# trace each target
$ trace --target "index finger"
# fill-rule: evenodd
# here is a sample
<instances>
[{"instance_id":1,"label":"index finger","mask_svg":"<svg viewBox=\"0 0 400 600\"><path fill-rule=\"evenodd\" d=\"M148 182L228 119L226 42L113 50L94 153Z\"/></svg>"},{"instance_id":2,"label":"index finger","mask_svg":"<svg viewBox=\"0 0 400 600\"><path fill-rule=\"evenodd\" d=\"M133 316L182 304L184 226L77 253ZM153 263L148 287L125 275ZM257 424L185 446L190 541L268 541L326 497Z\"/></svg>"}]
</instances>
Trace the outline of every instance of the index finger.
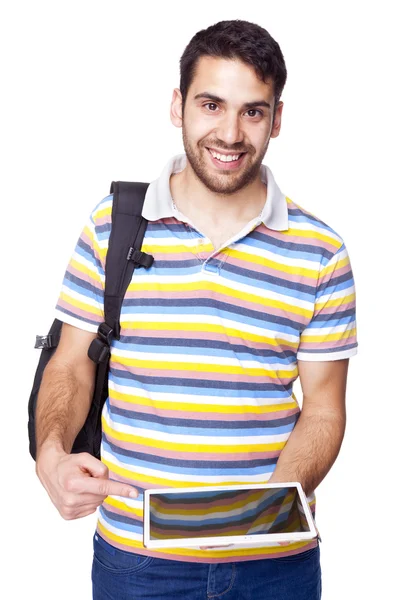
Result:
<instances>
[{"instance_id":1,"label":"index finger","mask_svg":"<svg viewBox=\"0 0 400 600\"><path fill-rule=\"evenodd\" d=\"M138 492L136 488L123 483L107 479L89 477L82 480L82 492L106 497L111 495L134 498L138 498Z\"/></svg>"}]
</instances>

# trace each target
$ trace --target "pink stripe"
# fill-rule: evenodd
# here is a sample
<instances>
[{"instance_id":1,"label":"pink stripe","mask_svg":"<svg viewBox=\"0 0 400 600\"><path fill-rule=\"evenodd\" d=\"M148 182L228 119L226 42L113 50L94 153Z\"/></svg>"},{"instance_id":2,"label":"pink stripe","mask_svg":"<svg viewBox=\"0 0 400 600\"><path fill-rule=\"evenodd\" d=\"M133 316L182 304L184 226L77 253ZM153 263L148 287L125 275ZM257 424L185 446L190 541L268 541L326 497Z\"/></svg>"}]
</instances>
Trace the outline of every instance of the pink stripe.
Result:
<instances>
[{"instance_id":1,"label":"pink stripe","mask_svg":"<svg viewBox=\"0 0 400 600\"><path fill-rule=\"evenodd\" d=\"M246 310L257 310L261 313L268 311L268 315L278 316L287 318L290 311L271 306L265 306L257 302L252 302L221 293L217 293L216 300L226 303L231 306L240 308L244 315ZM163 292L161 296L167 300L209 299L209 291L205 290L198 291L174 292ZM127 292L126 299L136 299L139 292L142 299L153 299L160 296L160 292L140 290L132 290ZM294 323L305 324L308 322L309 318L294 313L290 313L290 318ZM170 318L173 319L173 314Z\"/></svg>"},{"instance_id":2,"label":"pink stripe","mask_svg":"<svg viewBox=\"0 0 400 600\"><path fill-rule=\"evenodd\" d=\"M284 281L299 283L313 287L315 287L317 282L317 278L308 277L303 274L297 274L287 273L279 269L279 265L275 269L264 264L252 263L234 257L230 257L227 262L239 268L244 268L250 272L261 273L268 276L277 277ZM319 271L315 269L316 277Z\"/></svg>"},{"instance_id":3,"label":"pink stripe","mask_svg":"<svg viewBox=\"0 0 400 600\"><path fill-rule=\"evenodd\" d=\"M305 236L296 236L292 233L295 228L296 230L296 223L292 223L288 232L283 233L265 228L261 229L262 226L257 230L269 237L287 243L305 245L313 247L321 247L333 253L334 253L338 250L338 246L333 243L317 239L308 236L305 230ZM310 228L309 233L310 236L315 232ZM325 236L329 237L329 232L326 232Z\"/></svg>"},{"instance_id":4,"label":"pink stripe","mask_svg":"<svg viewBox=\"0 0 400 600\"><path fill-rule=\"evenodd\" d=\"M341 347L356 343L356 339L355 335L350 337L336 341L325 341L321 336L321 341L317 342L302 342L300 347L300 351L304 349L325 349L326 353L333 349L336 350L340 350ZM321 353L321 357L324 355Z\"/></svg>"},{"instance_id":5,"label":"pink stripe","mask_svg":"<svg viewBox=\"0 0 400 600\"><path fill-rule=\"evenodd\" d=\"M89 282L94 287L99 290L99 292L102 296L103 292L103 287L101 283L91 278L89 274L81 271L75 268L70 264L68 267L67 271L71 274L77 277L82 280L82 279Z\"/></svg>"},{"instance_id":6,"label":"pink stripe","mask_svg":"<svg viewBox=\"0 0 400 600\"><path fill-rule=\"evenodd\" d=\"M97 217L95 220L96 227L99 227L111 223L111 210L110 213L105 215L101 217Z\"/></svg>"},{"instance_id":7,"label":"pink stripe","mask_svg":"<svg viewBox=\"0 0 400 600\"><path fill-rule=\"evenodd\" d=\"M131 512L118 508L111 504L104 502L103 505L106 510L114 514L119 515L126 517L134 518L136 520L143 523L143 518L137 514L138 513L132 514Z\"/></svg>"},{"instance_id":8,"label":"pink stripe","mask_svg":"<svg viewBox=\"0 0 400 600\"><path fill-rule=\"evenodd\" d=\"M355 307L355 301L353 301L349 303L344 303L337 306L324 307L319 310L317 314L320 315L320 314L329 315L333 315L337 314L338 310L343 311L349 310L353 310Z\"/></svg>"},{"instance_id":9,"label":"pink stripe","mask_svg":"<svg viewBox=\"0 0 400 600\"><path fill-rule=\"evenodd\" d=\"M158 407L133 404L120 400L116 400L110 397L110 405L132 412L132 415L143 414L157 415L161 418L166 418L202 420L206 418L208 422L213 420L220 421L240 421L247 422L250 420L255 421L266 422L278 419L286 418L299 412L298 408L261 414L248 412L244 413L233 413L215 412L216 405L212 407L213 412L206 412L184 411L171 409L161 409Z\"/></svg>"},{"instance_id":10,"label":"pink stripe","mask_svg":"<svg viewBox=\"0 0 400 600\"><path fill-rule=\"evenodd\" d=\"M246 452L222 453L201 452L201 446L197 446L194 450L185 449L185 456L181 451L167 450L160 448L154 448L139 444L126 442L114 439L112 435L108 434L105 436L108 441L121 448L127 450L145 454L151 456L155 454L160 457L175 459L185 459L193 461L211 461L218 462L252 460L273 458L277 458L281 454L279 450L268 452Z\"/></svg>"},{"instance_id":11,"label":"pink stripe","mask_svg":"<svg viewBox=\"0 0 400 600\"><path fill-rule=\"evenodd\" d=\"M72 313L77 317L81 317L83 320L87 320L94 321L99 323L103 322L102 321L101 317L96 314L87 312L68 303L61 299L59 299L56 307L63 308Z\"/></svg>"},{"instance_id":12,"label":"pink stripe","mask_svg":"<svg viewBox=\"0 0 400 600\"><path fill-rule=\"evenodd\" d=\"M320 278L319 283L325 283L329 282L332 277L339 277L344 275L350 272L350 268L349 264L346 265L340 268L335 269L335 270L325 274L324 276ZM350 282L349 285L350 287Z\"/></svg>"},{"instance_id":13,"label":"pink stripe","mask_svg":"<svg viewBox=\"0 0 400 600\"><path fill-rule=\"evenodd\" d=\"M162 369L129 367L124 366L131 372L133 378L137 375L164 378L178 378L182 380L197 380L226 382L265 383L284 385L288 384L293 381L293 377L285 378L274 378L267 376L252 376L248 373L238 374L211 372L188 370ZM119 362L114 358L112 365L115 368L119 368Z\"/></svg>"},{"instance_id":14,"label":"pink stripe","mask_svg":"<svg viewBox=\"0 0 400 600\"><path fill-rule=\"evenodd\" d=\"M296 349L289 346L284 341L277 347L266 342L259 342L243 340L240 336L240 331L237 336L229 335L228 337L226 333L221 333L182 330L176 331L164 329L154 330L140 329L140 323L138 323L138 327L133 329L126 327L121 328L122 335L127 336L144 337L151 338L151 337L171 340L171 337L175 336L179 336L180 339L202 339L211 341L226 342L229 340L239 340L240 343L244 344L251 344L252 349L257 349L266 350L271 349L275 351L281 351L288 350L292 351ZM131 316L134 320L134 315ZM279 332L277 336L279 338Z\"/></svg>"}]
</instances>

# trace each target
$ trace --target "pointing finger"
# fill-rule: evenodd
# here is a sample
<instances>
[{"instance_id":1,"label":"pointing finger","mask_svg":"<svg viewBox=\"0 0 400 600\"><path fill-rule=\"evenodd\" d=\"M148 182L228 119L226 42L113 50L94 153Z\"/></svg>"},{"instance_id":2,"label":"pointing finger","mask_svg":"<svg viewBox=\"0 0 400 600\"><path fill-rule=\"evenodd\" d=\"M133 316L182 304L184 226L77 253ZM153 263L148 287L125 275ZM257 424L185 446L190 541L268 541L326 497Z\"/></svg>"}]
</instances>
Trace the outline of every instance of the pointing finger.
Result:
<instances>
[{"instance_id":1,"label":"pointing finger","mask_svg":"<svg viewBox=\"0 0 400 600\"><path fill-rule=\"evenodd\" d=\"M137 489L132 486L119 482L108 479L101 479L90 477L88 478L83 478L80 482L80 492L98 495L106 497L112 495L133 498L139 497Z\"/></svg>"}]
</instances>

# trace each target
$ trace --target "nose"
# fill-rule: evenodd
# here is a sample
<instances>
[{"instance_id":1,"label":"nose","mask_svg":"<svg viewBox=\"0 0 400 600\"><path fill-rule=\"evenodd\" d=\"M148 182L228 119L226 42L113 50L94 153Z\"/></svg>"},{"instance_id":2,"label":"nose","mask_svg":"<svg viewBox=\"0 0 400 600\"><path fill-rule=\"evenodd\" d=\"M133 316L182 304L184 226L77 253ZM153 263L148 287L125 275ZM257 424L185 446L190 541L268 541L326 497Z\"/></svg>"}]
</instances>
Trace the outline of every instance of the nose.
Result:
<instances>
[{"instance_id":1,"label":"nose","mask_svg":"<svg viewBox=\"0 0 400 600\"><path fill-rule=\"evenodd\" d=\"M226 111L219 123L217 130L217 135L219 139L228 145L232 145L239 142L243 142L244 137L243 132L241 129L240 116L236 112L230 111Z\"/></svg>"}]
</instances>

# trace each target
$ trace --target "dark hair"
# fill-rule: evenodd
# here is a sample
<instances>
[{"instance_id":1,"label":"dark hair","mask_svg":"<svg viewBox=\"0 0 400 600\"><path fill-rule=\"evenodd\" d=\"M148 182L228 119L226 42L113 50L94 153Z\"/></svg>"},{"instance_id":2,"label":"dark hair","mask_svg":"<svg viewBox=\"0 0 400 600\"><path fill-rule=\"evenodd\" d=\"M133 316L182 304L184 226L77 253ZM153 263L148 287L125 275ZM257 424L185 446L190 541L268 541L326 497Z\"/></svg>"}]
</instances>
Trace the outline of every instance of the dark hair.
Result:
<instances>
[{"instance_id":1,"label":"dark hair","mask_svg":"<svg viewBox=\"0 0 400 600\"><path fill-rule=\"evenodd\" d=\"M218 57L230 59L239 59L253 67L259 78L265 82L269 79L273 81L275 97L275 106L279 99L286 81L287 73L283 55L278 44L265 29L256 24L241 20L232 20L219 22L195 34L185 49L180 61L180 88L184 106L188 90L193 79L199 57L206 56Z\"/></svg>"}]
</instances>

